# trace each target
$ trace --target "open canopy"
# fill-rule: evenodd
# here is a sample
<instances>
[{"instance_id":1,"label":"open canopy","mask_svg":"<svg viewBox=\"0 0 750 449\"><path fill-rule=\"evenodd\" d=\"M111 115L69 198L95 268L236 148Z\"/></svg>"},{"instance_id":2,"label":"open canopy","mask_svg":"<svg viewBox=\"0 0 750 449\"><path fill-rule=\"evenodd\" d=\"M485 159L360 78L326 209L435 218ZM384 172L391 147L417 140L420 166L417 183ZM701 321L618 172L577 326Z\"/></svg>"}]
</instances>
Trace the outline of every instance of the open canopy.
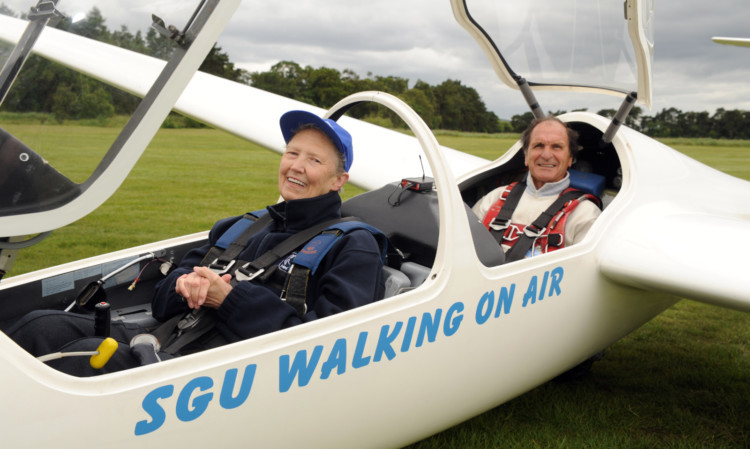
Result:
<instances>
[{"instance_id":1,"label":"open canopy","mask_svg":"<svg viewBox=\"0 0 750 449\"><path fill-rule=\"evenodd\" d=\"M149 143L234 12L240 0L193 0L157 2L150 14L144 14L143 28L153 27L172 49L168 61L161 61L143 56L137 63L144 66L156 66L157 77L137 79L139 86L134 92L147 92L130 119L110 147L89 150L69 149L71 158L82 161L73 174L52 167L46 149L35 148L34 143L22 142L5 130L0 131L0 239L48 232L73 222L97 208L117 190ZM35 63L25 64L40 36L44 35L51 59L64 64L70 53L79 52L81 64L108 69L107 80L119 85L118 77L133 78L132 71L119 69L110 61L117 61L121 49L76 36L72 32L87 35L84 22L79 26L74 18L91 12L80 10L75 0L30 0L28 11L18 11L28 20L12 19L4 20L3 36L6 42L0 42L0 100L12 98L14 82L24 82L24 68L34 68ZM37 88L47 97L52 91L56 109L70 109L92 100L74 89L58 89L54 84L57 77ZM53 160L67 159L56 147Z\"/></svg>"},{"instance_id":2,"label":"open canopy","mask_svg":"<svg viewBox=\"0 0 750 449\"><path fill-rule=\"evenodd\" d=\"M533 1L495 0L451 0L456 19L475 39L488 57L500 79L510 87L518 88L518 78L524 78L532 89L562 89L603 93L623 96L636 91L638 100L650 108L651 104L651 68L653 56L653 0L604 1L600 0L537 0Z\"/></svg>"}]
</instances>

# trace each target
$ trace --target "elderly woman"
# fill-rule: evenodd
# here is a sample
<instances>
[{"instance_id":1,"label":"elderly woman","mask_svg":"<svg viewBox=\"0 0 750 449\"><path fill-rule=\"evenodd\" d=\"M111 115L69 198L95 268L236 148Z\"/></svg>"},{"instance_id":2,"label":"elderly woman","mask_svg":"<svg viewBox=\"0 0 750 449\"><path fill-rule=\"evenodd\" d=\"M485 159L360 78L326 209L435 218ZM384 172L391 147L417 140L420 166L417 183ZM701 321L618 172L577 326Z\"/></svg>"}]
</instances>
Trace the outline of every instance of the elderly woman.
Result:
<instances>
[{"instance_id":1,"label":"elderly woman","mask_svg":"<svg viewBox=\"0 0 750 449\"><path fill-rule=\"evenodd\" d=\"M162 334L166 348L175 340L177 320L190 315L210 323L206 330L196 334L193 340L181 343L177 351L158 352L159 358L163 359L253 337L330 315L378 300L383 296L382 249L370 229L356 228L338 238L307 280L302 296L303 307L286 300L291 268L298 251L280 255L266 271L271 274L250 279L233 271L222 272L211 266L218 240L244 216L222 219L214 225L204 246L189 251L175 270L157 284L152 302L153 317L168 322L154 334ZM283 202L267 207L266 224L252 234L239 251L236 260L254 261L298 233L341 218L339 192L348 179L353 156L351 135L335 122L304 111L290 111L280 118L281 130L287 145L280 164L278 186ZM37 311L29 314L6 333L35 357L58 351L67 352L96 349L102 338L92 336L94 327L90 316L54 311ZM145 361L128 347L134 336L148 332L137 326L113 322L110 333L120 343L117 352L102 370L93 370L84 357L68 357L49 362L51 366L71 374L85 376L120 370L141 365ZM191 310L208 311L209 319L197 314Z\"/></svg>"}]
</instances>

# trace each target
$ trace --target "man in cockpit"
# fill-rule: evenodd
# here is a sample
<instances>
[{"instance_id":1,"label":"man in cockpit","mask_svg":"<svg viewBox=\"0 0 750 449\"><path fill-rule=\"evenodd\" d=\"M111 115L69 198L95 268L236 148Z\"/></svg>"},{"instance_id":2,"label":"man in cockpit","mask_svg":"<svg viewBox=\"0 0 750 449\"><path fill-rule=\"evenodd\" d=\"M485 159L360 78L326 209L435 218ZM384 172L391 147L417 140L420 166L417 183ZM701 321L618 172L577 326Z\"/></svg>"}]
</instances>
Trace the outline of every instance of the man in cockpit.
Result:
<instances>
[{"instance_id":1,"label":"man in cockpit","mask_svg":"<svg viewBox=\"0 0 750 449\"><path fill-rule=\"evenodd\" d=\"M601 212L599 198L580 192L571 192L569 170L580 147L577 143L577 132L555 117L549 116L534 120L521 136L522 146L528 171L525 180L495 189L475 203L472 209L501 245L506 255L506 262L533 256L574 244L582 239Z\"/></svg>"},{"instance_id":2,"label":"man in cockpit","mask_svg":"<svg viewBox=\"0 0 750 449\"><path fill-rule=\"evenodd\" d=\"M381 299L384 291L382 268L384 252L375 229L355 228L342 234L318 262L317 269L301 281L290 274L299 248L306 242L305 250L310 249L311 241L301 241L292 251L276 254L290 237L309 234L311 229L323 231L324 223L341 220L341 200L339 192L348 179L353 156L351 135L336 122L304 111L290 111L280 118L281 130L287 145L280 163L278 186L283 201L266 209L265 223L240 245L240 237L230 243L240 246L234 259L254 263L273 253L272 263L264 270L273 274L250 280L247 271L243 278L235 268L222 274L214 262L228 253L217 256L217 243L243 216L219 220L210 231L208 243L187 253L177 268L157 284L152 302L153 317L165 323L152 333L161 335L162 350L156 355L163 359L253 337L345 311ZM90 316L59 311L34 311L23 318L6 333L31 354L41 356L59 351L66 352L95 350L103 338L94 337L94 319ZM135 336L149 331L138 326L112 322L109 333L120 343L116 353L102 370L93 370L85 357L67 357L49 362L50 366L74 375L87 376L126 369L153 361L154 349L146 361L143 354L132 352L128 345ZM195 320L209 325L197 335L197 325L188 328ZM189 341L184 336L192 334L195 338ZM291 301L292 293L296 294L297 302ZM196 314L197 309L211 314ZM298 265L294 271L305 272Z\"/></svg>"}]
</instances>

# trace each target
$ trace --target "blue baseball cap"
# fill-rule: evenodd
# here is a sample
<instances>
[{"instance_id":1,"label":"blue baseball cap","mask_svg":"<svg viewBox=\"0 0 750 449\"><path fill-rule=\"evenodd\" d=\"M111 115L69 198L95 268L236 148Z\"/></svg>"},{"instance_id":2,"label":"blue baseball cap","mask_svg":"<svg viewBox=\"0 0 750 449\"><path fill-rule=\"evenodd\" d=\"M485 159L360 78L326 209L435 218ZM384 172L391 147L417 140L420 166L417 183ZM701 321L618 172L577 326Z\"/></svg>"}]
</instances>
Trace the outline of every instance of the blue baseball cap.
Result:
<instances>
[{"instance_id":1,"label":"blue baseball cap","mask_svg":"<svg viewBox=\"0 0 750 449\"><path fill-rule=\"evenodd\" d=\"M308 111L297 110L293 110L282 115L280 119L280 126L285 142L289 142L302 125L312 124L325 133L331 140L343 156L345 161L345 171L348 172L353 161L353 155L352 138L350 134L335 121L331 119L324 119Z\"/></svg>"}]
</instances>

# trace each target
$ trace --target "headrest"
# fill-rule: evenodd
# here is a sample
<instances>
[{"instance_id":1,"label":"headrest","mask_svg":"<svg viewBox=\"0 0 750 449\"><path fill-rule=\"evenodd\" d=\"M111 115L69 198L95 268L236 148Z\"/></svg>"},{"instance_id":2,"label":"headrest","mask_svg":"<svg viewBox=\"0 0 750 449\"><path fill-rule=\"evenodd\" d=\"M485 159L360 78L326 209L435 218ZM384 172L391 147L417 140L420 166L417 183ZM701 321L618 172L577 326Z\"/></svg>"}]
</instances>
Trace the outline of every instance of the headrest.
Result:
<instances>
[{"instance_id":1,"label":"headrest","mask_svg":"<svg viewBox=\"0 0 750 449\"><path fill-rule=\"evenodd\" d=\"M578 171L579 170L569 169L568 172L570 176L570 187L572 187L599 197L602 195L606 182L606 178L602 175L594 173Z\"/></svg>"}]
</instances>

